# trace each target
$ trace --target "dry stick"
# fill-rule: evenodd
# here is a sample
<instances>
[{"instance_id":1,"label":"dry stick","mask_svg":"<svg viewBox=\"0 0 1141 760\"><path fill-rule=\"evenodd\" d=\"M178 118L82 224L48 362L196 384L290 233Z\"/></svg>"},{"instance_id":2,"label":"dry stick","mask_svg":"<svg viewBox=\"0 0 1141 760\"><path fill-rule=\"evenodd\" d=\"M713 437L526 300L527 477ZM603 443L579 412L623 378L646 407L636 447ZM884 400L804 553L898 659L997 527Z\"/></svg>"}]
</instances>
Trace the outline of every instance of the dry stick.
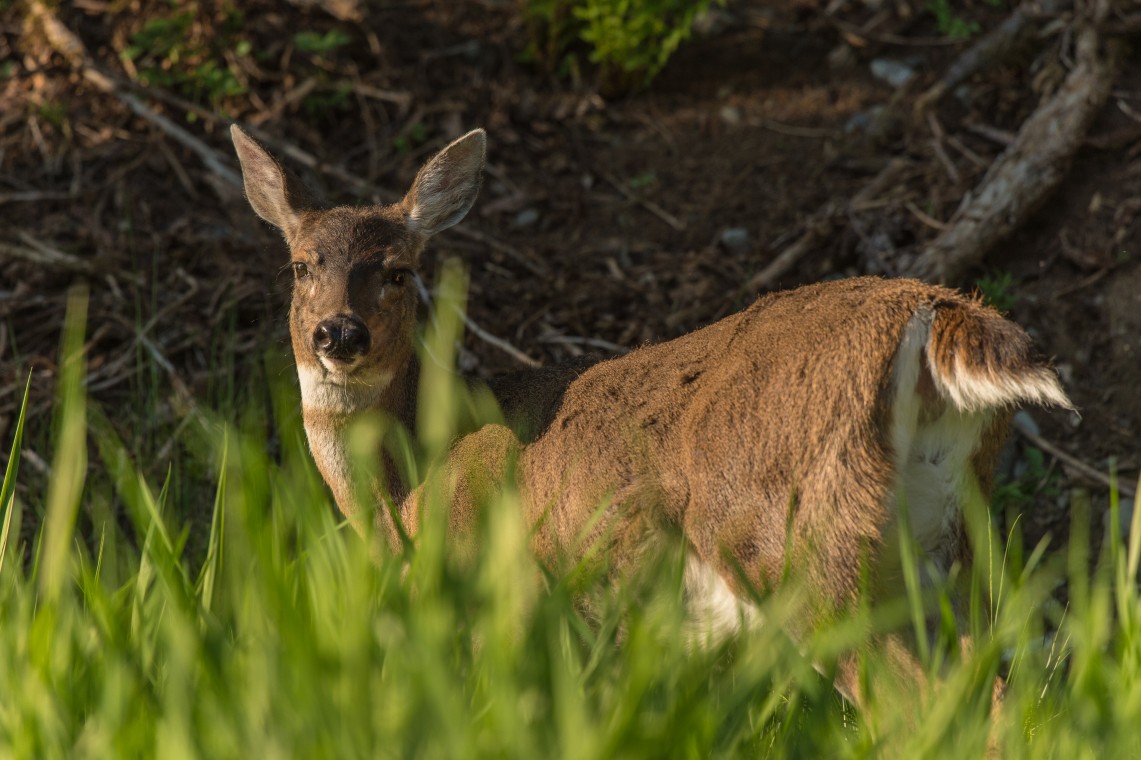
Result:
<instances>
[{"instance_id":1,"label":"dry stick","mask_svg":"<svg viewBox=\"0 0 1141 760\"><path fill-rule=\"evenodd\" d=\"M491 345L505 352L526 366L534 368L543 366L541 362L531 357L508 342L488 332L472 320L465 311L453 304L452 307L463 320L465 324L475 335ZM431 307L431 296L419 275L414 275L414 281L416 285L422 302L427 306Z\"/></svg>"},{"instance_id":2,"label":"dry stick","mask_svg":"<svg viewBox=\"0 0 1141 760\"><path fill-rule=\"evenodd\" d=\"M21 259L52 269L68 271L86 275L94 275L94 269L91 263L84 259L48 246L40 241L20 233L26 245L23 246L0 240L0 256Z\"/></svg>"},{"instance_id":3,"label":"dry stick","mask_svg":"<svg viewBox=\"0 0 1141 760\"><path fill-rule=\"evenodd\" d=\"M1077 35L1077 64L1054 96L1041 104L1024 123L1015 140L994 163L974 192L964 198L959 208L948 222L949 228L925 248L906 271L909 276L936 282L953 281L981 261L991 248L1018 227L1061 182L1077 149L1082 145L1089 126L1108 98L1116 67L1118 44L1111 44L1106 55L1099 54L1099 36L1095 24L1089 23Z\"/></svg>"},{"instance_id":4,"label":"dry stick","mask_svg":"<svg viewBox=\"0 0 1141 760\"><path fill-rule=\"evenodd\" d=\"M1014 428L1033 445L1047 452L1087 478L1107 487L1113 487L1114 483L1109 476L1061 449L1032 431L1016 418L1013 423ZM1119 481L1116 486L1119 493L1131 497L1135 496L1135 489Z\"/></svg>"}]
</instances>

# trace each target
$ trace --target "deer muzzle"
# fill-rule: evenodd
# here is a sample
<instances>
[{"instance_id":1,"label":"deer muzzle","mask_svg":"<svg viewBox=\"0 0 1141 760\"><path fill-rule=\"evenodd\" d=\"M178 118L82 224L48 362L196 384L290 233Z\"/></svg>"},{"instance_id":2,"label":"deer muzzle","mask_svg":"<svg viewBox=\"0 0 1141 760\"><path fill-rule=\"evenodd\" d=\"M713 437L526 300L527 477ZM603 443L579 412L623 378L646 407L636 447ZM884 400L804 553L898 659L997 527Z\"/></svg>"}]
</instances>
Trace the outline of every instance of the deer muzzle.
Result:
<instances>
[{"instance_id":1,"label":"deer muzzle","mask_svg":"<svg viewBox=\"0 0 1141 760\"><path fill-rule=\"evenodd\" d=\"M321 321L314 330L312 342L315 353L322 358L349 363L354 361L368 351L370 343L370 335L367 327L360 319L350 315L340 315Z\"/></svg>"}]
</instances>

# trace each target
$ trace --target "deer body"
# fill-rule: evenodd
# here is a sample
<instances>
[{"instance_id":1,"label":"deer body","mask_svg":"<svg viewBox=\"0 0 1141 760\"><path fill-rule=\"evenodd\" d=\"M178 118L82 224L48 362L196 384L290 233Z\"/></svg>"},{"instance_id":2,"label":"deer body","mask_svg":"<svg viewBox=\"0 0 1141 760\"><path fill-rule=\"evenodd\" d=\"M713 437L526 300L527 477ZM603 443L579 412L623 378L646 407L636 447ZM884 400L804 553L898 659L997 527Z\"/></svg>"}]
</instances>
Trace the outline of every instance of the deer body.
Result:
<instances>
[{"instance_id":1,"label":"deer body","mask_svg":"<svg viewBox=\"0 0 1141 760\"><path fill-rule=\"evenodd\" d=\"M524 439L503 425L491 425L457 440L445 465L457 485L450 525L460 532L472 523L482 496L501 487L504 473L513 464L536 553L544 562L577 561L589 551L607 557L617 577L637 565L663 535L680 536L687 548L686 594L697 621L718 636L759 619L748 590L778 585L791 563L802 569L814 599L804 624L852 605L860 591L861 563L881 558L904 510L912 535L938 568L971 559L962 516L966 503L988 492L1011 406L1024 401L1071 406L1052 371L1032 358L1028 336L996 312L953 291L912 281L856 278L765 296L739 313L687 335L585 368L546 369L492 385L508 413L529 419L532 430ZM396 512L357 499L343 431L355 416L380 410L413 430L417 371L412 344L416 297L400 275L415 270L424 239L463 218L478 189L485 137L475 131L447 147L423 169L403 203L381 208L316 210L267 153L234 128L248 196L257 213L283 230L296 262L291 328L301 384L304 422L315 458L340 507L364 533L374 526L398 548L400 530L416 535L421 493L386 469ZM921 668L902 643L888 636L882 646L904 677L922 680ZM839 688L859 700L854 665L838 674ZM891 562L883 562L877 583L893 585Z\"/></svg>"}]
</instances>

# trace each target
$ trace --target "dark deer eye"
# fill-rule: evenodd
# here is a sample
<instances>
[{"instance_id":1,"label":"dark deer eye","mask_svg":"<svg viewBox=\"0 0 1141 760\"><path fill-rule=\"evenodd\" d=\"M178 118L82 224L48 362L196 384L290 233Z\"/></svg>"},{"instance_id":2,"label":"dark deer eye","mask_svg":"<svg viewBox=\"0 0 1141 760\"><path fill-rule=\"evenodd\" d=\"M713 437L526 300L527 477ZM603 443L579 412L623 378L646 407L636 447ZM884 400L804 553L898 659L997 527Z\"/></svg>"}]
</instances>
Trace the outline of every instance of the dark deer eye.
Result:
<instances>
[{"instance_id":1,"label":"dark deer eye","mask_svg":"<svg viewBox=\"0 0 1141 760\"><path fill-rule=\"evenodd\" d=\"M295 278L299 280L308 277L310 273L306 264L302 262L297 261L292 263L292 267Z\"/></svg>"},{"instance_id":2,"label":"dark deer eye","mask_svg":"<svg viewBox=\"0 0 1141 760\"><path fill-rule=\"evenodd\" d=\"M395 270L389 275L388 279L389 283L399 287L404 285L407 272L404 270Z\"/></svg>"}]
</instances>

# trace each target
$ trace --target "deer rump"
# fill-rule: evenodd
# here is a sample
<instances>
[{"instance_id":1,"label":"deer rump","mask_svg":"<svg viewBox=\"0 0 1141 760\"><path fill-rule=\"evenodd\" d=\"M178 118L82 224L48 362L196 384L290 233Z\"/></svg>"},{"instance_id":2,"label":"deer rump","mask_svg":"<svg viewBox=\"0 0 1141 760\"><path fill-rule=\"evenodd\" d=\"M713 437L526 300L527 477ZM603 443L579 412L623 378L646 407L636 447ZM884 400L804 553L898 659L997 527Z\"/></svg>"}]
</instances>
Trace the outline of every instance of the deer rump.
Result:
<instances>
[{"instance_id":1,"label":"deer rump","mask_svg":"<svg viewBox=\"0 0 1141 760\"><path fill-rule=\"evenodd\" d=\"M868 549L881 547L897 526L901 507L907 510L912 535L939 568L970 560L963 527L963 504L988 494L1011 405L1024 401L1070 406L1052 371L1033 356L1028 335L998 313L951 290L907 280L856 278L765 296L745 310L698 331L591 367L570 383L544 428L527 444L495 425L457 441L450 466L460 483L454 508L463 513L475 488L466 487L465 471L517 457L517 475L540 557L555 562L572 547L599 549L620 571L644 555L658 530L681 531L692 550L687 562L686 586L696 625L722 635L755 618L753 589L773 588L795 563L827 608L842 609L855 599Z\"/></svg>"}]
</instances>

